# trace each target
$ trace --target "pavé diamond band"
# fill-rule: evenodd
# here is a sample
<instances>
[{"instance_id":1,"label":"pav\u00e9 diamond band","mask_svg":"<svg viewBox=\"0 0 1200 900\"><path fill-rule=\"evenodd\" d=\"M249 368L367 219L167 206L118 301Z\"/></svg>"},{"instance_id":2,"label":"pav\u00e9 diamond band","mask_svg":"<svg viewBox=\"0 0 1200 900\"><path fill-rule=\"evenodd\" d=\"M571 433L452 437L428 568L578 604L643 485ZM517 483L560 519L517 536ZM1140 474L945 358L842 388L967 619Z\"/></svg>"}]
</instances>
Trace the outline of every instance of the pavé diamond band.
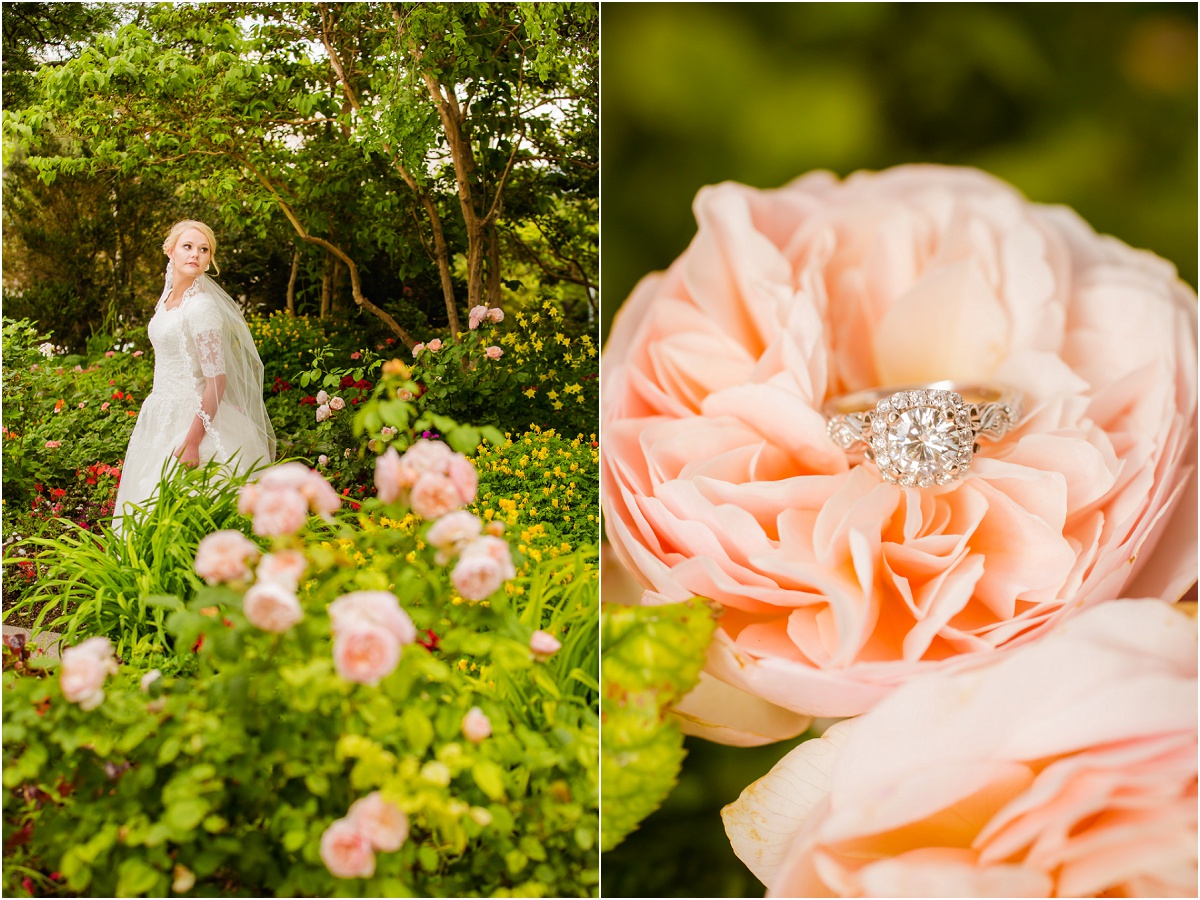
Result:
<instances>
[{"instance_id":1,"label":"pav\u00e9 diamond band","mask_svg":"<svg viewBox=\"0 0 1200 900\"><path fill-rule=\"evenodd\" d=\"M876 463L884 480L905 486L929 487L954 481L966 475L981 438L998 440L1014 426L1022 416L1020 391L1003 386L942 381L928 384L870 389L830 399L822 410L829 419L828 431L831 439L849 454L863 454Z\"/></svg>"}]
</instances>

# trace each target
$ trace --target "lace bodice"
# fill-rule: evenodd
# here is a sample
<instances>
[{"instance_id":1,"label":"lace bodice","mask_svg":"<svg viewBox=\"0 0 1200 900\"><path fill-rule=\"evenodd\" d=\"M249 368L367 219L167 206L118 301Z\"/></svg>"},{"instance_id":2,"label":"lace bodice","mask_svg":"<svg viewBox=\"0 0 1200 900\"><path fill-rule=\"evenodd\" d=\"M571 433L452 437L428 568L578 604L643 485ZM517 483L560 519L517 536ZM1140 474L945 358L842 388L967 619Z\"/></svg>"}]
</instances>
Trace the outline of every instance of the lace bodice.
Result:
<instances>
[{"instance_id":1,"label":"lace bodice","mask_svg":"<svg viewBox=\"0 0 1200 900\"><path fill-rule=\"evenodd\" d=\"M177 395L183 392L196 396L203 389L204 378L225 374L224 348L219 316L211 299L193 284L184 294L178 306L169 309L165 305L165 297L160 301L147 329L155 354L155 364L153 392Z\"/></svg>"}]
</instances>

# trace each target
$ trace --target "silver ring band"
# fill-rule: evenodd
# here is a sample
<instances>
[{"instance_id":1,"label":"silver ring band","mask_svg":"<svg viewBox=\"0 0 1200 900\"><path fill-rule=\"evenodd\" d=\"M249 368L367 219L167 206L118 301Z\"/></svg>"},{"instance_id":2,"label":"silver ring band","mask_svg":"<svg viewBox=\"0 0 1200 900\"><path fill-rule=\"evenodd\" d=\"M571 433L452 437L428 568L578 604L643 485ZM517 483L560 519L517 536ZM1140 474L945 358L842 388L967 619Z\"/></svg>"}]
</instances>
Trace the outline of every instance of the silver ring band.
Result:
<instances>
[{"instance_id":1,"label":"silver ring band","mask_svg":"<svg viewBox=\"0 0 1200 900\"><path fill-rule=\"evenodd\" d=\"M862 454L875 463L886 481L906 486L928 487L957 480L967 473L980 439L999 440L1021 419L1022 392L1003 385L942 381L924 384L873 388L830 399L822 409L829 419L828 432L831 439L848 454Z\"/></svg>"}]
</instances>

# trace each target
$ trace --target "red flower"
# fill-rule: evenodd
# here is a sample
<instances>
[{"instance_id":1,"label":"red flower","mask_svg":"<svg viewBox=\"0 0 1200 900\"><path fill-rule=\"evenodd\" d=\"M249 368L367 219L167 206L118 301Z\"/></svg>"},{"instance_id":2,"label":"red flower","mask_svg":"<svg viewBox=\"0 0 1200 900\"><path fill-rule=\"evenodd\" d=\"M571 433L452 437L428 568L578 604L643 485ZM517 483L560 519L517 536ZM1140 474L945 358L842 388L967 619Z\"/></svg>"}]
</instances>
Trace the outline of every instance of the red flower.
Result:
<instances>
[{"instance_id":1,"label":"red flower","mask_svg":"<svg viewBox=\"0 0 1200 900\"><path fill-rule=\"evenodd\" d=\"M202 632L193 645L191 649L193 653L198 652L202 647L204 643L205 636Z\"/></svg>"},{"instance_id":2,"label":"red flower","mask_svg":"<svg viewBox=\"0 0 1200 900\"><path fill-rule=\"evenodd\" d=\"M369 390L372 386L371 382L364 379L356 382L353 382L353 386L359 389L364 390Z\"/></svg>"},{"instance_id":3,"label":"red flower","mask_svg":"<svg viewBox=\"0 0 1200 900\"><path fill-rule=\"evenodd\" d=\"M355 379L350 375L346 375L341 379L340 383L340 387L344 389L345 388L355 385Z\"/></svg>"},{"instance_id":4,"label":"red flower","mask_svg":"<svg viewBox=\"0 0 1200 900\"><path fill-rule=\"evenodd\" d=\"M316 405L316 400L315 396L306 396L299 401L301 405Z\"/></svg>"},{"instance_id":5,"label":"red flower","mask_svg":"<svg viewBox=\"0 0 1200 900\"><path fill-rule=\"evenodd\" d=\"M121 400L125 398L125 396L119 389L112 394L112 398L117 400Z\"/></svg>"},{"instance_id":6,"label":"red flower","mask_svg":"<svg viewBox=\"0 0 1200 900\"><path fill-rule=\"evenodd\" d=\"M426 633L427 637L417 642L431 652L440 648L440 637L432 630L427 628Z\"/></svg>"},{"instance_id":7,"label":"red flower","mask_svg":"<svg viewBox=\"0 0 1200 900\"><path fill-rule=\"evenodd\" d=\"M66 493L65 489L57 488L52 488L50 492L52 498L57 499L62 498Z\"/></svg>"},{"instance_id":8,"label":"red flower","mask_svg":"<svg viewBox=\"0 0 1200 900\"><path fill-rule=\"evenodd\" d=\"M387 338L386 337L385 342L389 346L394 344L395 340L392 338Z\"/></svg>"}]
</instances>

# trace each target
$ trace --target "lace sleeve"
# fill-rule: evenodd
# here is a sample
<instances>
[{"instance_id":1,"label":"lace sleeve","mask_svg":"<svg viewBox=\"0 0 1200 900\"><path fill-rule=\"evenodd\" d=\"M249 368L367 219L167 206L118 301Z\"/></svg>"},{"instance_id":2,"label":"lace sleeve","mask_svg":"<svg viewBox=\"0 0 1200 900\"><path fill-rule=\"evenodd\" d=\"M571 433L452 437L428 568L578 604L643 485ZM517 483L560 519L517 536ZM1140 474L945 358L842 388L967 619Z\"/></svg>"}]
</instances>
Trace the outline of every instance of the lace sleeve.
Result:
<instances>
[{"instance_id":1,"label":"lace sleeve","mask_svg":"<svg viewBox=\"0 0 1200 900\"><path fill-rule=\"evenodd\" d=\"M202 374L208 379L226 373L223 331L220 315L210 298L201 294L196 296L195 300L188 312L189 331L194 342Z\"/></svg>"},{"instance_id":2,"label":"lace sleeve","mask_svg":"<svg viewBox=\"0 0 1200 900\"><path fill-rule=\"evenodd\" d=\"M221 332L218 328L195 332L194 337L201 369L204 376L210 378L225 374L225 365L224 350Z\"/></svg>"}]
</instances>

